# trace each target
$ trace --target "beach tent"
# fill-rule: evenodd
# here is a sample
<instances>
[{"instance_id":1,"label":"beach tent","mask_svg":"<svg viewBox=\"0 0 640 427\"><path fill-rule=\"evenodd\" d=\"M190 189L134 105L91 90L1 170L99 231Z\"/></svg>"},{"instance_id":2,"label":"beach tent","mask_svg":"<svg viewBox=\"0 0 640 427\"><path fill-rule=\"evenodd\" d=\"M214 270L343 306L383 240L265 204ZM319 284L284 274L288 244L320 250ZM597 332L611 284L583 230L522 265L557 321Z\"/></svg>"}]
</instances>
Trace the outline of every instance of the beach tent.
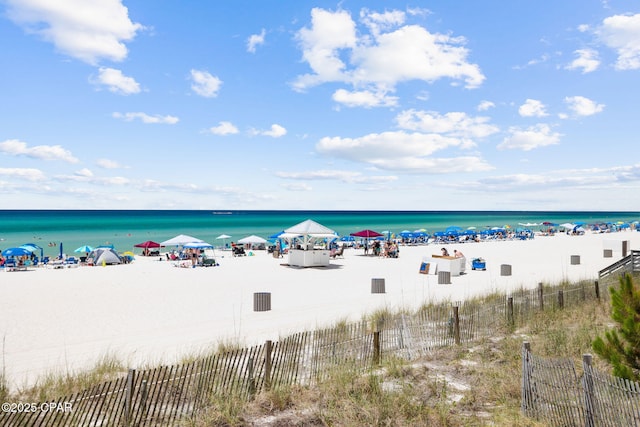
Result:
<instances>
[{"instance_id":1,"label":"beach tent","mask_svg":"<svg viewBox=\"0 0 640 427\"><path fill-rule=\"evenodd\" d=\"M160 245L165 246L182 246L188 243L203 242L202 240L188 235L181 234L168 240L161 242Z\"/></svg>"},{"instance_id":2,"label":"beach tent","mask_svg":"<svg viewBox=\"0 0 640 427\"><path fill-rule=\"evenodd\" d=\"M33 251L23 247L11 247L2 251L2 256L6 257L21 256L30 256Z\"/></svg>"},{"instance_id":3,"label":"beach tent","mask_svg":"<svg viewBox=\"0 0 640 427\"><path fill-rule=\"evenodd\" d=\"M88 258L92 258L94 265L107 265L120 264L122 263L122 259L114 249L110 248L97 248L89 253Z\"/></svg>"}]
</instances>

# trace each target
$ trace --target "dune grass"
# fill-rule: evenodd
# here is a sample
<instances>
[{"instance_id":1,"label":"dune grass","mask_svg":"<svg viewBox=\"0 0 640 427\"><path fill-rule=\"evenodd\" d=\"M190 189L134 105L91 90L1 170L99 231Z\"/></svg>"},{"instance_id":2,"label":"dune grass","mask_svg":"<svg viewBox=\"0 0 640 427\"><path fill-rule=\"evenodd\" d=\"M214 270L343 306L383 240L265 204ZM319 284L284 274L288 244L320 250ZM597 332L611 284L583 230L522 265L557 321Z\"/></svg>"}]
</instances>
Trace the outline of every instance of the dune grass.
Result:
<instances>
[{"instance_id":1,"label":"dune grass","mask_svg":"<svg viewBox=\"0 0 640 427\"><path fill-rule=\"evenodd\" d=\"M427 357L410 361L394 357L384 356L378 369L364 374L347 364L331 369L319 383L311 387L297 385L277 388L261 392L250 399L246 394L209 396L208 404L196 419L182 419L178 425L195 427L206 426L412 426L416 425L443 426L478 426L489 425L534 426L540 425L520 414L521 350L523 341L529 341L535 354L544 357L567 357L573 359L579 368L582 354L591 352L591 341L611 325L608 300L586 300L563 309L547 309L529 316L524 327L505 324L495 336L467 344L433 350ZM92 370L81 373L45 376L33 386L10 395L0 376L0 397L4 401L44 401L76 392L101 382L120 377L128 370L116 356L105 356ZM396 314L384 309L375 312L366 319L372 327ZM212 352L239 348L239 343L223 341ZM504 297L499 295L490 295L470 302L486 304ZM609 369L604 363L594 357L594 366L603 372ZM184 357L183 362L193 361L205 355L199 354ZM336 322L335 328L345 327L346 320Z\"/></svg>"}]
</instances>

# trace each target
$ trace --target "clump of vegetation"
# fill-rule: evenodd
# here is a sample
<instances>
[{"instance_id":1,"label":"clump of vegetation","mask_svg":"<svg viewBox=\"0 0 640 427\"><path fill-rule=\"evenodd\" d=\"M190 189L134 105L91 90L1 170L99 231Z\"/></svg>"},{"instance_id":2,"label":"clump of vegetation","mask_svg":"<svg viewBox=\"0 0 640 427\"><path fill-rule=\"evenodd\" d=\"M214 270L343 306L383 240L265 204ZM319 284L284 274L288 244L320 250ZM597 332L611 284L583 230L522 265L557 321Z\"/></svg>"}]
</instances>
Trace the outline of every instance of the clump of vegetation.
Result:
<instances>
[{"instance_id":1,"label":"clump of vegetation","mask_svg":"<svg viewBox=\"0 0 640 427\"><path fill-rule=\"evenodd\" d=\"M620 278L620 288L610 287L611 303L611 317L617 324L617 328L605 332L604 337L599 336L593 342L593 349L595 353L611 364L615 376L634 381L640 380L640 290L635 284L631 275L627 274Z\"/></svg>"}]
</instances>

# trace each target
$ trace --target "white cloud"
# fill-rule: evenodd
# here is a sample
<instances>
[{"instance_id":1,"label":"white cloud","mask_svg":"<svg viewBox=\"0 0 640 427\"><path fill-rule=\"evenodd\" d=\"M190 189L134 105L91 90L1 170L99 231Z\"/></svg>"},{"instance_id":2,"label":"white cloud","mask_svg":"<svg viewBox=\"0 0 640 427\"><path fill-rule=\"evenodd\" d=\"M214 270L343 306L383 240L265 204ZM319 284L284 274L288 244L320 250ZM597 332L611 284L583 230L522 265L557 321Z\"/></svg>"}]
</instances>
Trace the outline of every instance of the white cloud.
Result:
<instances>
[{"instance_id":1,"label":"white cloud","mask_svg":"<svg viewBox=\"0 0 640 427\"><path fill-rule=\"evenodd\" d=\"M25 156L31 158L43 160L61 160L70 163L77 163L79 160L73 156L71 152L58 145L51 146L47 145L28 147L27 143L13 139L0 142L0 153L3 153L15 156Z\"/></svg>"},{"instance_id":2,"label":"white cloud","mask_svg":"<svg viewBox=\"0 0 640 427\"><path fill-rule=\"evenodd\" d=\"M260 45L264 44L265 40L266 30L262 29L260 34L254 34L250 36L247 40L247 51L251 53L255 53L256 49L257 46Z\"/></svg>"},{"instance_id":3,"label":"white cloud","mask_svg":"<svg viewBox=\"0 0 640 427\"><path fill-rule=\"evenodd\" d=\"M640 68L640 13L633 15L615 15L604 19L602 24L596 31L596 33L605 45L617 52L618 56L616 63L616 69L623 70L632 70Z\"/></svg>"},{"instance_id":4,"label":"white cloud","mask_svg":"<svg viewBox=\"0 0 640 427\"><path fill-rule=\"evenodd\" d=\"M521 116L526 117L543 117L548 115L546 112L544 104L540 100L527 99L524 104L520 106L518 111Z\"/></svg>"},{"instance_id":5,"label":"white cloud","mask_svg":"<svg viewBox=\"0 0 640 427\"><path fill-rule=\"evenodd\" d=\"M133 121L137 119L141 121L146 124L169 124L173 125L179 122L179 118L170 115L164 116L157 115L153 116L147 114L142 112L131 112L125 113L113 112L112 117L123 120L128 122Z\"/></svg>"},{"instance_id":6,"label":"white cloud","mask_svg":"<svg viewBox=\"0 0 640 427\"><path fill-rule=\"evenodd\" d=\"M239 131L237 127L230 122L226 121L222 121L216 126L212 127L208 129L208 133L209 132L216 135L222 135L237 134Z\"/></svg>"},{"instance_id":7,"label":"white cloud","mask_svg":"<svg viewBox=\"0 0 640 427\"><path fill-rule=\"evenodd\" d=\"M286 190L293 191L312 191L312 187L306 183L296 182L298 183L285 183L281 184L281 187L285 188Z\"/></svg>"},{"instance_id":8,"label":"white cloud","mask_svg":"<svg viewBox=\"0 0 640 427\"><path fill-rule=\"evenodd\" d=\"M566 97L565 102L570 110L576 115L581 116L590 116L599 113L603 111L605 106L604 104L598 104L592 100L582 96L575 96L571 97Z\"/></svg>"},{"instance_id":9,"label":"white cloud","mask_svg":"<svg viewBox=\"0 0 640 427\"><path fill-rule=\"evenodd\" d=\"M190 71L192 83L191 88L198 95L209 98L217 96L223 81L206 71L194 70Z\"/></svg>"},{"instance_id":10,"label":"white cloud","mask_svg":"<svg viewBox=\"0 0 640 427\"><path fill-rule=\"evenodd\" d=\"M485 100L484 100L480 102L481 103L477 106L477 110L480 111L486 111L490 109L495 107L495 105L493 102Z\"/></svg>"},{"instance_id":11,"label":"white cloud","mask_svg":"<svg viewBox=\"0 0 640 427\"><path fill-rule=\"evenodd\" d=\"M316 144L316 148L319 153L334 157L367 164L382 169L415 173L443 173L480 171L492 169L485 161L478 157L468 156L441 158L431 157L434 153L450 148L464 148L465 142L459 139L435 134L397 132L374 133L357 138L324 137Z\"/></svg>"},{"instance_id":12,"label":"white cloud","mask_svg":"<svg viewBox=\"0 0 640 427\"><path fill-rule=\"evenodd\" d=\"M562 135L552 131L550 127L546 124L538 124L525 129L523 129L516 127L511 127L509 130L509 136L504 139L502 143L496 147L501 150L506 149L517 149L527 151L546 146L558 144Z\"/></svg>"},{"instance_id":13,"label":"white cloud","mask_svg":"<svg viewBox=\"0 0 640 427\"><path fill-rule=\"evenodd\" d=\"M334 92L332 98L333 100L348 107L363 107L367 108L376 107L382 107L397 106L398 97L387 96L386 93L380 92L372 92L367 90L363 91L348 91L344 89L339 89Z\"/></svg>"},{"instance_id":14,"label":"white cloud","mask_svg":"<svg viewBox=\"0 0 640 427\"><path fill-rule=\"evenodd\" d=\"M468 49L463 48L464 38L428 32L425 28L415 25L398 26L404 23L404 12L391 11L380 14L364 10L361 14L361 20L369 29L368 35L363 27L359 30L347 11L333 12L318 8L313 8L310 28L302 28L297 35L304 61L310 66L312 73L299 76L293 83L294 89L301 91L313 86L327 82L339 82L351 85L358 91L373 86L372 92L390 92L400 82L412 80L431 82L444 78L461 81L469 88L479 87L485 78L478 66L467 62Z\"/></svg>"},{"instance_id":15,"label":"white cloud","mask_svg":"<svg viewBox=\"0 0 640 427\"><path fill-rule=\"evenodd\" d=\"M37 169L29 168L0 168L0 176L3 176L20 179L20 180L35 181L44 181L46 177L43 172Z\"/></svg>"},{"instance_id":16,"label":"white cloud","mask_svg":"<svg viewBox=\"0 0 640 427\"><path fill-rule=\"evenodd\" d=\"M498 127L488 123L489 117L470 117L462 112L451 112L441 115L437 112L419 111L411 109L402 112L397 115L396 120L400 128L409 130L438 133L453 136L472 138L483 138L493 134L499 131Z\"/></svg>"},{"instance_id":17,"label":"white cloud","mask_svg":"<svg viewBox=\"0 0 640 427\"><path fill-rule=\"evenodd\" d=\"M277 172L276 176L287 179L309 181L338 181L348 183L366 184L392 182L397 180L398 176L367 176L358 172L339 170L312 170L314 171L294 172Z\"/></svg>"},{"instance_id":18,"label":"white cloud","mask_svg":"<svg viewBox=\"0 0 640 427\"><path fill-rule=\"evenodd\" d=\"M136 94L141 91L140 86L133 78L124 75L121 70L110 68L101 67L99 70L99 74L97 79L89 79L93 84L97 84L107 86L109 91L124 95Z\"/></svg>"},{"instance_id":19,"label":"white cloud","mask_svg":"<svg viewBox=\"0 0 640 427\"><path fill-rule=\"evenodd\" d=\"M103 159L97 159L96 163L100 168L107 169L120 169L125 168L127 167L120 165L118 162L108 159L101 158Z\"/></svg>"},{"instance_id":20,"label":"white cloud","mask_svg":"<svg viewBox=\"0 0 640 427\"><path fill-rule=\"evenodd\" d=\"M84 168L75 172L75 175L83 177L91 177L93 176L93 172L87 168Z\"/></svg>"},{"instance_id":21,"label":"white cloud","mask_svg":"<svg viewBox=\"0 0 640 427\"><path fill-rule=\"evenodd\" d=\"M287 130L283 126L276 124L272 124L270 130L253 130L249 132L253 135L269 136L275 138L281 137L287 134Z\"/></svg>"},{"instance_id":22,"label":"white cloud","mask_svg":"<svg viewBox=\"0 0 640 427\"><path fill-rule=\"evenodd\" d=\"M141 24L132 22L128 15L128 9L123 5L121 0L60 0L54 1L32 0L8 0L8 17L27 31L38 35L48 42L53 43L57 50L65 54L95 66L101 59L121 61L126 58L128 51L124 43L133 40L138 32L144 28Z\"/></svg>"},{"instance_id":23,"label":"white cloud","mask_svg":"<svg viewBox=\"0 0 640 427\"><path fill-rule=\"evenodd\" d=\"M579 49L574 52L578 58L575 59L568 65L564 68L571 70L577 69L582 70L583 75L584 74L595 71L599 67L600 61L598 58L598 52L592 49Z\"/></svg>"}]
</instances>

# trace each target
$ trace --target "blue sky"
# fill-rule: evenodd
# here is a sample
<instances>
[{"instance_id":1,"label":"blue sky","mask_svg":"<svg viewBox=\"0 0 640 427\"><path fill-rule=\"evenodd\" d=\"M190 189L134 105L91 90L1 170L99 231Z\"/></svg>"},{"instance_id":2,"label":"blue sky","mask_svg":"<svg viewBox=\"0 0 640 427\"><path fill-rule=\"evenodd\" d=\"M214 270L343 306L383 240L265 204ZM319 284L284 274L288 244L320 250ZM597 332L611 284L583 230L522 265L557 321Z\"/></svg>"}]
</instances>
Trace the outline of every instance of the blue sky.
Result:
<instances>
[{"instance_id":1,"label":"blue sky","mask_svg":"<svg viewBox=\"0 0 640 427\"><path fill-rule=\"evenodd\" d=\"M459 210L640 210L639 109L640 83L640 1L567 0L554 2L474 1L288 1L0 0L0 95L0 209L316 209Z\"/></svg>"}]
</instances>

